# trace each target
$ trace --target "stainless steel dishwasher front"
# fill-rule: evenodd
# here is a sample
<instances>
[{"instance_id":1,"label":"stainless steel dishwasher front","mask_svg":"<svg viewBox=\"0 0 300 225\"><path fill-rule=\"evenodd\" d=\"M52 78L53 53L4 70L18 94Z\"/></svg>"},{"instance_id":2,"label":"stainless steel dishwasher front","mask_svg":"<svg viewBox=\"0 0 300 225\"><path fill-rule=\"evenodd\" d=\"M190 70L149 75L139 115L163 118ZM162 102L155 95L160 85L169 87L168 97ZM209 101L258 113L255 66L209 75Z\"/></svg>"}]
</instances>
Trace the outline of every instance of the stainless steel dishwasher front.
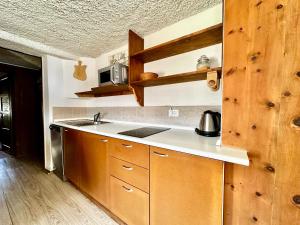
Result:
<instances>
[{"instance_id":1,"label":"stainless steel dishwasher front","mask_svg":"<svg viewBox=\"0 0 300 225\"><path fill-rule=\"evenodd\" d=\"M64 161L63 142L63 127L52 124L49 126L51 133L51 151L53 163L54 171L53 171L58 177L64 181L66 180L65 176L64 175Z\"/></svg>"}]
</instances>

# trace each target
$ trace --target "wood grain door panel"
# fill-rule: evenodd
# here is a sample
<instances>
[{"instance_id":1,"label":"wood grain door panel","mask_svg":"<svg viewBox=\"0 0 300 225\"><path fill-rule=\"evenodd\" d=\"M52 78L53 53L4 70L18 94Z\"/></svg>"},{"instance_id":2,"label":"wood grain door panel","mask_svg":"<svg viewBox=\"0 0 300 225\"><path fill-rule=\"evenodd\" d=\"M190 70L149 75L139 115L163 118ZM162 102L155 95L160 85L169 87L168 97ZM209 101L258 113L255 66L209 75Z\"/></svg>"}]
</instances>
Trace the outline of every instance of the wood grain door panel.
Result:
<instances>
[{"instance_id":1,"label":"wood grain door panel","mask_svg":"<svg viewBox=\"0 0 300 225\"><path fill-rule=\"evenodd\" d=\"M223 179L223 162L206 158L194 156L154 147L150 147L150 193L150 225L221 225L222 221L222 201Z\"/></svg>"},{"instance_id":2,"label":"wood grain door panel","mask_svg":"<svg viewBox=\"0 0 300 225\"><path fill-rule=\"evenodd\" d=\"M146 169L127 162L122 160L117 159L113 157L110 157L110 174L116 177L117 178L122 180L148 193L149 193L149 170Z\"/></svg>"},{"instance_id":3,"label":"wood grain door panel","mask_svg":"<svg viewBox=\"0 0 300 225\"><path fill-rule=\"evenodd\" d=\"M118 139L113 139L113 144L110 145L110 155L115 157L116 158L126 161L145 168L149 170L149 146L147 145L137 143Z\"/></svg>"},{"instance_id":4,"label":"wood grain door panel","mask_svg":"<svg viewBox=\"0 0 300 225\"><path fill-rule=\"evenodd\" d=\"M110 179L110 183L111 201L110 203L112 212L121 219L128 225L149 225L149 195L146 193L118 179L111 176Z\"/></svg>"},{"instance_id":5,"label":"wood grain door panel","mask_svg":"<svg viewBox=\"0 0 300 225\"><path fill-rule=\"evenodd\" d=\"M104 206L108 206L108 171L107 145L108 139L105 137L93 134L82 132L81 134L82 148L80 156L81 158L81 173L80 175L81 179L80 184L80 188Z\"/></svg>"},{"instance_id":6,"label":"wood grain door panel","mask_svg":"<svg viewBox=\"0 0 300 225\"><path fill-rule=\"evenodd\" d=\"M80 155L81 144L80 137L80 132L76 131L77 130L67 129L68 128L64 129L64 172L66 177L74 184L79 187L80 185L80 170L81 166Z\"/></svg>"}]
</instances>

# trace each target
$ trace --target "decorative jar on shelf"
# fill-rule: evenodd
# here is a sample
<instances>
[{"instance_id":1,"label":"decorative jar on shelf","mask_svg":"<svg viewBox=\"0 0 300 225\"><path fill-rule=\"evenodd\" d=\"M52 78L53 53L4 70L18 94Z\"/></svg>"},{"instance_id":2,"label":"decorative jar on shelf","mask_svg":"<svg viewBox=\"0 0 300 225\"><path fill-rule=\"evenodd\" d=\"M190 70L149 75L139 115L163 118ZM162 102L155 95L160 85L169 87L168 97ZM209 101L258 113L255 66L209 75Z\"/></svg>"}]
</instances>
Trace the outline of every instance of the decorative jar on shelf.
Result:
<instances>
[{"instance_id":1,"label":"decorative jar on shelf","mask_svg":"<svg viewBox=\"0 0 300 225\"><path fill-rule=\"evenodd\" d=\"M204 71L210 68L210 60L206 55L202 55L198 60L197 67L197 71Z\"/></svg>"}]
</instances>

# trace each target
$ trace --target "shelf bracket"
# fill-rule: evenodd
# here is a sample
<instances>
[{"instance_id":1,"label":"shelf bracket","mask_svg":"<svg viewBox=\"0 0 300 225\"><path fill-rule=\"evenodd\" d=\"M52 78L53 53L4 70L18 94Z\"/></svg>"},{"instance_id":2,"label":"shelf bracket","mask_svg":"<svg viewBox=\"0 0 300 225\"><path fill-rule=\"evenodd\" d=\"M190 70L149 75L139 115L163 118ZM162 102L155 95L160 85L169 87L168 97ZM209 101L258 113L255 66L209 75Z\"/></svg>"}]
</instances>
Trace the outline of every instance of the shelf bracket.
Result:
<instances>
[{"instance_id":1,"label":"shelf bracket","mask_svg":"<svg viewBox=\"0 0 300 225\"><path fill-rule=\"evenodd\" d=\"M136 99L136 101L137 101L139 105L143 107L144 105L144 87L137 86L133 85L134 86L130 86L130 87L132 90Z\"/></svg>"}]
</instances>

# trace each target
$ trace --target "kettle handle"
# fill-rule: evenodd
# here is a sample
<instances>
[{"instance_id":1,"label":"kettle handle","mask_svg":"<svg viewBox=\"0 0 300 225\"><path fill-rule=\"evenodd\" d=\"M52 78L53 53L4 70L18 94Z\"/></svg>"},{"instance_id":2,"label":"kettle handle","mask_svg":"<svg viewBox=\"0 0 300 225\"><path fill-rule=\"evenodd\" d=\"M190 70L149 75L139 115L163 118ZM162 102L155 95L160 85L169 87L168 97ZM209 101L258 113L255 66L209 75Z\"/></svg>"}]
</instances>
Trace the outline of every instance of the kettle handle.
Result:
<instances>
[{"instance_id":1,"label":"kettle handle","mask_svg":"<svg viewBox=\"0 0 300 225\"><path fill-rule=\"evenodd\" d=\"M215 112L216 118L214 116L214 121L215 125L217 125L219 132L221 129L221 114L219 112Z\"/></svg>"}]
</instances>

